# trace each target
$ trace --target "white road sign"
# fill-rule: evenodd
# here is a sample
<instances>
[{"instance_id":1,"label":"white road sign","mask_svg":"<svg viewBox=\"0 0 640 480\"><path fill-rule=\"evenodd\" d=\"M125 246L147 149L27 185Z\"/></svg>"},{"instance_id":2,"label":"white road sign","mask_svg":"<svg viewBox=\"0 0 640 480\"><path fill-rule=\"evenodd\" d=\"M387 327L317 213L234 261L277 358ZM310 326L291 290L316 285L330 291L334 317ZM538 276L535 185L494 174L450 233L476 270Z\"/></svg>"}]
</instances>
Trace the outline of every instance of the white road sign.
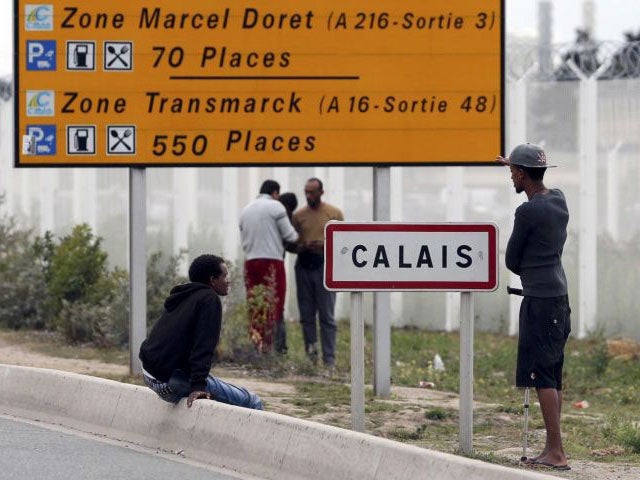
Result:
<instances>
[{"instance_id":1,"label":"white road sign","mask_svg":"<svg viewBox=\"0 0 640 480\"><path fill-rule=\"evenodd\" d=\"M388 223L382 222L364 223L330 222L325 229L325 285L329 290L344 291L492 291L498 287L498 241L497 226L490 223L464 223L426 224Z\"/></svg>"}]
</instances>

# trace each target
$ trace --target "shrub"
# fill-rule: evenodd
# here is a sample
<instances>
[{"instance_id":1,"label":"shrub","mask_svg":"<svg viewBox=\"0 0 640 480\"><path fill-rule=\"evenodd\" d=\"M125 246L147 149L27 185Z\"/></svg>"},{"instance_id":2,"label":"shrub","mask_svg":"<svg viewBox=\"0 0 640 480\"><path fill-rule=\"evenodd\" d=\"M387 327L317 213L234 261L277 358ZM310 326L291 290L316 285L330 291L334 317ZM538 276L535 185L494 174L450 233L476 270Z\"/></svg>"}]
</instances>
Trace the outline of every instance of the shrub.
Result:
<instances>
[{"instance_id":1,"label":"shrub","mask_svg":"<svg viewBox=\"0 0 640 480\"><path fill-rule=\"evenodd\" d=\"M57 326L68 340L75 342L89 342L100 347L128 347L130 306L129 273L123 270L117 269L111 272L104 272L92 288L84 300L76 302L65 302L58 316ZM160 316L164 307L164 302L172 287L187 280L177 273L181 256L163 257L162 252L154 252L149 257L147 264L147 326L152 325Z\"/></svg>"},{"instance_id":2,"label":"shrub","mask_svg":"<svg viewBox=\"0 0 640 480\"><path fill-rule=\"evenodd\" d=\"M101 249L101 239L94 236L89 225L82 224L74 227L71 234L64 237L56 244L50 235L46 235L42 242L42 248L49 294L48 305L50 309L50 313L56 320L63 307L63 302L71 303L75 302L96 303L103 301L110 292L98 283L107 273L107 254ZM66 330L66 326L62 325L62 330Z\"/></svg>"},{"instance_id":3,"label":"shrub","mask_svg":"<svg viewBox=\"0 0 640 480\"><path fill-rule=\"evenodd\" d=\"M179 274L179 269L180 263L183 259L183 255L178 255L170 256L165 258L162 252L154 252L149 257L147 261L147 327L150 328L156 322L163 312L164 308L164 302L169 294L170 290L176 285L186 283L188 279Z\"/></svg>"},{"instance_id":4,"label":"shrub","mask_svg":"<svg viewBox=\"0 0 640 480\"><path fill-rule=\"evenodd\" d=\"M45 299L47 295L47 289L44 272L29 230L18 230L14 217L2 216L0 220L0 324L13 329L26 328L43 328L45 324ZM0 205L4 202L0 197Z\"/></svg>"},{"instance_id":5,"label":"shrub","mask_svg":"<svg viewBox=\"0 0 640 480\"><path fill-rule=\"evenodd\" d=\"M62 329L61 333L68 339L76 343L90 343L99 347L106 347L119 346L124 330L118 331L113 320L113 309L111 304L91 304L83 302L69 302L63 301L63 305L59 315L59 323Z\"/></svg>"},{"instance_id":6,"label":"shrub","mask_svg":"<svg viewBox=\"0 0 640 480\"><path fill-rule=\"evenodd\" d=\"M100 300L94 301L88 298L84 300L73 302L64 301L56 320L57 329L72 343L90 343L98 347L124 347L128 345L129 329L129 285L127 272L121 270L117 270L107 274L99 283L99 287L104 293L100 295Z\"/></svg>"}]
</instances>

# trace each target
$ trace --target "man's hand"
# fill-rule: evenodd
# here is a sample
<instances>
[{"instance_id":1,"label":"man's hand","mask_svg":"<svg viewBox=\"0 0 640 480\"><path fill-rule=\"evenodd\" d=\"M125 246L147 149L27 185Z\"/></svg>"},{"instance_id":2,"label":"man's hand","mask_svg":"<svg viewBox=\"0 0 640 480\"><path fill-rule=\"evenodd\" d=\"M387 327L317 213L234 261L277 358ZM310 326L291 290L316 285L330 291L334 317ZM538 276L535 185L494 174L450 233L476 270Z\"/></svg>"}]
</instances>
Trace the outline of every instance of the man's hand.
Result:
<instances>
[{"instance_id":1,"label":"man's hand","mask_svg":"<svg viewBox=\"0 0 640 480\"><path fill-rule=\"evenodd\" d=\"M496 158L496 162L500 163L500 164L505 166L509 166L508 160L501 156L497 156Z\"/></svg>"},{"instance_id":2,"label":"man's hand","mask_svg":"<svg viewBox=\"0 0 640 480\"><path fill-rule=\"evenodd\" d=\"M187 407L191 407L193 403L196 399L211 399L211 395L208 393L204 391L192 391L188 397L187 402Z\"/></svg>"}]
</instances>

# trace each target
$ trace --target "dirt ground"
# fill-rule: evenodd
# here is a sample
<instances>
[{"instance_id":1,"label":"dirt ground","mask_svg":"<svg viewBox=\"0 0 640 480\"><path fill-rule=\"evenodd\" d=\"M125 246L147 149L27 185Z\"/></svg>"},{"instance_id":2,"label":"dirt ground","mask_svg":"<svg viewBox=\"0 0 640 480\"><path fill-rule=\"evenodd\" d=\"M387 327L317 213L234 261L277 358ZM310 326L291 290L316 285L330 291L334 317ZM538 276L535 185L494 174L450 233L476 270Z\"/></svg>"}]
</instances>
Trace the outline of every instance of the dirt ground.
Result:
<instances>
[{"instance_id":1,"label":"dirt ground","mask_svg":"<svg viewBox=\"0 0 640 480\"><path fill-rule=\"evenodd\" d=\"M389 404L389 409L381 408L367 415L367 433L385 437L404 428L408 432L415 431L417 425L426 425L424 415L425 410L439 407L445 409L458 409L458 397L454 394L427 389L400 387L392 387L391 398L377 401ZM286 382L303 379L284 379L277 381L254 377L241 370L216 368L216 374L226 380L246 387L258 393L263 399L268 410L283 414L346 428L350 427L350 412L348 407L337 406L322 414L314 415L292 402L299 396L294 385ZM121 365L81 359L51 357L33 351L23 345L11 343L0 334L0 363L55 369L89 375L113 377L127 376L129 368ZM544 472L572 480L599 480L603 479L632 480L640 479L640 467L617 463L603 463L569 459L573 470L566 472ZM509 445L502 439L475 432L474 437L474 447L483 454L489 454L500 463L519 468L518 460L522 452L521 445ZM489 422L503 423L505 428L520 431L522 416L502 412L496 413L495 406L475 402L474 426ZM451 434L439 440L437 449L451 453L455 452L458 443L456 426L453 422ZM544 431L531 432L530 442L531 446L530 452L537 452L544 443ZM414 444L426 447L434 446L408 440ZM317 377L318 382L328 381Z\"/></svg>"}]
</instances>

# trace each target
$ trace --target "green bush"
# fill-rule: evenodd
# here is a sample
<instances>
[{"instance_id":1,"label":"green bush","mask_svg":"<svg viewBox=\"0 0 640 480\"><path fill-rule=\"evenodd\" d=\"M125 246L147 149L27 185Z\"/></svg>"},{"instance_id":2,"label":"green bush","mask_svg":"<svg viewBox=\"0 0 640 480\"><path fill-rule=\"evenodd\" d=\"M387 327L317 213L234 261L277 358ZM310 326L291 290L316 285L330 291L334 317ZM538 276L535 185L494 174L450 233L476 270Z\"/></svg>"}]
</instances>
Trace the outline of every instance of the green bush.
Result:
<instances>
[{"instance_id":1,"label":"green bush","mask_svg":"<svg viewBox=\"0 0 640 480\"><path fill-rule=\"evenodd\" d=\"M107 254L102 250L100 238L94 236L89 225L82 224L74 227L71 234L62 238L56 243L49 233L42 240L42 247L49 296L48 300L49 312L56 322L62 320L58 315L61 311L65 302L100 303L110 294L109 289L100 281L107 275ZM60 325L62 331L67 331L66 325Z\"/></svg>"},{"instance_id":2,"label":"green bush","mask_svg":"<svg viewBox=\"0 0 640 480\"><path fill-rule=\"evenodd\" d=\"M27 328L42 329L45 325L45 300L47 296L47 288L44 272L30 231L18 229L14 218L5 215L0 218L0 324L12 329ZM0 197L0 206L4 203Z\"/></svg>"},{"instance_id":3,"label":"green bush","mask_svg":"<svg viewBox=\"0 0 640 480\"><path fill-rule=\"evenodd\" d=\"M129 328L129 289L128 272L119 269L108 273L98 281L95 287L100 293L101 300L96 302L88 301L68 302L63 300L63 305L56 322L62 334L69 340L75 343L90 343L98 347L123 347L128 344Z\"/></svg>"},{"instance_id":4,"label":"green bush","mask_svg":"<svg viewBox=\"0 0 640 480\"><path fill-rule=\"evenodd\" d=\"M102 239L94 235L87 224L76 225L69 235L57 239L50 231L35 239L30 230L19 230L13 217L1 216L0 221L0 325L11 328L47 328L61 332L72 343L92 343L98 346L124 347L128 344L130 300L128 272L118 269L109 271L107 254L102 247ZM174 286L188 281L178 273L184 255L164 256L160 251L150 254L147 263L147 326L152 325L162 314L166 297ZM242 336L247 339L246 329ZM0 206L4 202L0 196Z\"/></svg>"},{"instance_id":5,"label":"green bush","mask_svg":"<svg viewBox=\"0 0 640 480\"><path fill-rule=\"evenodd\" d=\"M58 316L56 326L68 340L77 343L90 343L102 347L112 346L121 347L128 347L130 302L129 273L123 270L117 269L111 272L105 271L91 289L85 300L74 302L65 302ZM147 326L153 325L164 309L164 302L172 287L187 280L178 274L180 256L163 257L161 251L150 254L147 264Z\"/></svg>"},{"instance_id":6,"label":"green bush","mask_svg":"<svg viewBox=\"0 0 640 480\"><path fill-rule=\"evenodd\" d=\"M76 343L90 342L100 346L118 346L127 340L128 324L124 324L124 319L128 319L128 282L126 273L120 270L109 271L107 267L107 253L101 248L102 239L94 235L86 223L74 227L70 235L57 239L49 232L37 240L34 248L38 253L41 260L47 285L47 301L48 313L47 326L59 331L70 341Z\"/></svg>"},{"instance_id":7,"label":"green bush","mask_svg":"<svg viewBox=\"0 0 640 480\"><path fill-rule=\"evenodd\" d=\"M164 303L169 294L170 290L175 286L186 282L189 280L179 274L179 270L180 262L183 261L183 255L178 255L166 257L160 252L154 252L148 257L147 263L147 328L151 328L164 311Z\"/></svg>"}]
</instances>

